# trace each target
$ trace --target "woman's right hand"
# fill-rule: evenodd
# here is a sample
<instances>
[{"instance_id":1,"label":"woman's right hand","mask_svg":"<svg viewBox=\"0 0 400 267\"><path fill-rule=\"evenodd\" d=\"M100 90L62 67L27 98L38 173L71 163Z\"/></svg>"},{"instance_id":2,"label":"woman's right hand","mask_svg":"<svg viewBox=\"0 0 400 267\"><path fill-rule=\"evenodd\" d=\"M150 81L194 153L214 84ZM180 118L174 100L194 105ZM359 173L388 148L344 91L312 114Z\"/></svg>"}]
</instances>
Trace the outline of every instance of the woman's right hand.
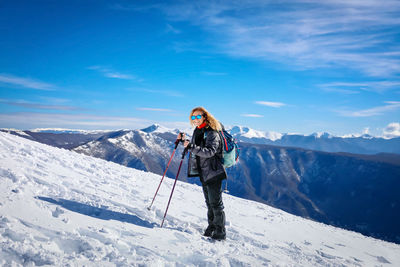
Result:
<instances>
[{"instance_id":1,"label":"woman's right hand","mask_svg":"<svg viewBox=\"0 0 400 267\"><path fill-rule=\"evenodd\" d=\"M185 133L179 133L177 137L177 140L184 140L186 136L185 137Z\"/></svg>"}]
</instances>

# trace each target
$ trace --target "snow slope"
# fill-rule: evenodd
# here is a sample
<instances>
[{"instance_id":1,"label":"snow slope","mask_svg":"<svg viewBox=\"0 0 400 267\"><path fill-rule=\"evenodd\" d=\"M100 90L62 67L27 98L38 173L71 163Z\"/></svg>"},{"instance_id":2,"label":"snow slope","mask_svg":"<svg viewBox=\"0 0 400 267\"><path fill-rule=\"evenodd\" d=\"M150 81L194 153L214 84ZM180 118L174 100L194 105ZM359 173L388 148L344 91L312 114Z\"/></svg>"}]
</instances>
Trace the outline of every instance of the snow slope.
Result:
<instances>
[{"instance_id":1,"label":"snow slope","mask_svg":"<svg viewBox=\"0 0 400 267\"><path fill-rule=\"evenodd\" d=\"M224 195L227 220L227 241L212 242L202 237L201 233L206 225L206 211L201 188L195 185L178 182L164 227L159 228L172 185L173 179L166 179L151 211L146 210L160 181L160 176L140 171L73 152L48 146L5 133L0 134L0 266L6 265L109 266L321 266L400 266L400 245L365 237L359 234L309 221L259 203Z\"/></svg>"}]
</instances>

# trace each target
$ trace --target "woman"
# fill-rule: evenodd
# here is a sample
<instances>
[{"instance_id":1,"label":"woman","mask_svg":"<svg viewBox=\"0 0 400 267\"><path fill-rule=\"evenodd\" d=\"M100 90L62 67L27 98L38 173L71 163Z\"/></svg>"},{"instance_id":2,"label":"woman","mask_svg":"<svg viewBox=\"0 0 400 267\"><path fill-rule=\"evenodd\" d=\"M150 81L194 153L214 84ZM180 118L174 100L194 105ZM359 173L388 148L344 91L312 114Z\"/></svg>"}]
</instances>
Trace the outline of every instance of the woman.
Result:
<instances>
[{"instance_id":1,"label":"woman","mask_svg":"<svg viewBox=\"0 0 400 267\"><path fill-rule=\"evenodd\" d=\"M222 130L221 124L203 107L195 107L190 114L190 124L195 127L191 141L186 140L183 145L189 150L188 177L195 177L199 176L201 181L206 204L208 210L207 214L208 220L208 226L204 232L204 236L210 236L214 239L223 241L226 237L225 226L225 217L224 208L222 200L222 192L221 188L222 180L227 178L226 172L221 162L222 154L222 141L218 132ZM178 134L178 140L182 136Z\"/></svg>"}]
</instances>

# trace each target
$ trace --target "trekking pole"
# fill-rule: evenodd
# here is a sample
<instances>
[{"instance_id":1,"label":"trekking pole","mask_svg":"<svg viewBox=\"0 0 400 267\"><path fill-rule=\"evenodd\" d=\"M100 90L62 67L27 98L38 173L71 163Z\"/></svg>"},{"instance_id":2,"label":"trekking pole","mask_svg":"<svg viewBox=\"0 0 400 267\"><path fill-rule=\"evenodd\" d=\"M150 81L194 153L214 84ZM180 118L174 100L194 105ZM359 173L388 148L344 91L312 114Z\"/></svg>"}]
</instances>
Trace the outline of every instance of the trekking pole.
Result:
<instances>
[{"instance_id":1,"label":"trekking pole","mask_svg":"<svg viewBox=\"0 0 400 267\"><path fill-rule=\"evenodd\" d=\"M228 188L228 176L226 179L225 188L223 192L228 194L229 193Z\"/></svg>"},{"instance_id":2,"label":"trekking pole","mask_svg":"<svg viewBox=\"0 0 400 267\"><path fill-rule=\"evenodd\" d=\"M150 210L152 205L153 205L155 199L157 195L163 180L171 162L177 148L179 144L179 143L183 141L183 139L177 139L175 142L175 147L170 158L163 175L156 191L152 201L150 205L147 209Z\"/></svg>"},{"instance_id":3,"label":"trekking pole","mask_svg":"<svg viewBox=\"0 0 400 267\"><path fill-rule=\"evenodd\" d=\"M186 153L187 153L188 148L185 148L182 154L181 160L176 177L174 182L173 187L171 191L170 197L168 202L164 216L161 224L161 228L162 228L167 212L171 201L175 186L181 169L182 163Z\"/></svg>"}]
</instances>

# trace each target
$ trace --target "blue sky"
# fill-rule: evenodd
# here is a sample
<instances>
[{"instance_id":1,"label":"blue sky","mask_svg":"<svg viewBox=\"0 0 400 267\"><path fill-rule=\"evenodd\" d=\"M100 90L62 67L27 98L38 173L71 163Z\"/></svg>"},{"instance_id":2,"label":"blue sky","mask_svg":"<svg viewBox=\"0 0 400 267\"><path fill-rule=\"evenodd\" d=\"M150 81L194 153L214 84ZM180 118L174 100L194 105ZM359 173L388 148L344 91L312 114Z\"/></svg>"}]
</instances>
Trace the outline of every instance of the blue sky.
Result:
<instances>
[{"instance_id":1,"label":"blue sky","mask_svg":"<svg viewBox=\"0 0 400 267\"><path fill-rule=\"evenodd\" d=\"M175 128L188 128L188 112L195 106L204 106L226 125L241 125L264 131L269 131L310 134L314 132L328 132L335 135L356 134L367 132L373 135L400 135L400 1L343 0L263 1L81 1L14 1L0 1L0 127L22 129L45 128L102 129L136 129L156 123Z\"/></svg>"}]
</instances>

